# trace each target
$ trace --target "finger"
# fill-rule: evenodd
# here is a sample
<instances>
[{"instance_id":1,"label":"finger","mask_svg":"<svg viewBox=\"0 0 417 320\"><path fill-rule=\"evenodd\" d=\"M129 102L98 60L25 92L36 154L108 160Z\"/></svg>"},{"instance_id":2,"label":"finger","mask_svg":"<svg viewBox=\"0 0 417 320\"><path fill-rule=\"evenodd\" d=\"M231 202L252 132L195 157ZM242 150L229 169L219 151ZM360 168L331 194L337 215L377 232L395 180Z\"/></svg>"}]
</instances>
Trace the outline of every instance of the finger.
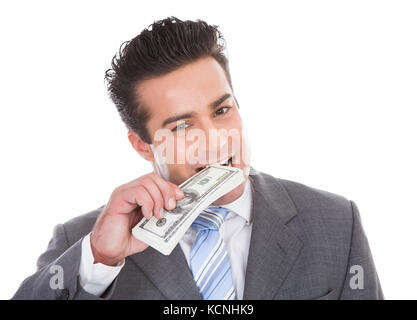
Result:
<instances>
[{"instance_id":1,"label":"finger","mask_svg":"<svg viewBox=\"0 0 417 320\"><path fill-rule=\"evenodd\" d=\"M176 200L181 200L184 196L184 194L182 190L177 185L166 180L161 177L157 174L157 173L154 172L147 174L131 181L130 182L123 185L122 188L128 188L136 186L143 184L144 180L149 179L149 178L154 180L154 181L158 186L159 187L158 181L160 181L167 184L174 190Z\"/></svg>"},{"instance_id":2,"label":"finger","mask_svg":"<svg viewBox=\"0 0 417 320\"><path fill-rule=\"evenodd\" d=\"M166 183L173 191L177 200L182 199L184 196L184 194L180 187L176 184L166 180L159 176L159 175L156 174L152 177L158 180L162 180L162 182Z\"/></svg>"},{"instance_id":3,"label":"finger","mask_svg":"<svg viewBox=\"0 0 417 320\"><path fill-rule=\"evenodd\" d=\"M163 211L164 203L164 199L162 194L159 188L153 180L149 176L148 178L144 180L142 185L148 192L151 197L152 197L154 205L153 212L155 217L159 219L163 217L164 213Z\"/></svg>"},{"instance_id":4,"label":"finger","mask_svg":"<svg viewBox=\"0 0 417 320\"><path fill-rule=\"evenodd\" d=\"M153 207L154 205L153 200L146 189L141 185L140 186L129 188L131 189L126 189L123 197L125 201L132 205L138 205L141 207L141 211L144 217L148 218L149 220L152 216Z\"/></svg>"},{"instance_id":5,"label":"finger","mask_svg":"<svg viewBox=\"0 0 417 320\"><path fill-rule=\"evenodd\" d=\"M130 224L129 222L130 228L130 229L137 225L142 219L144 217L140 208L138 206L132 213L132 214L130 218Z\"/></svg>"},{"instance_id":6,"label":"finger","mask_svg":"<svg viewBox=\"0 0 417 320\"><path fill-rule=\"evenodd\" d=\"M149 247L149 245L141 241L136 239L132 234L130 237L130 242L129 246L128 253L127 255L131 255L144 250Z\"/></svg>"},{"instance_id":7,"label":"finger","mask_svg":"<svg viewBox=\"0 0 417 320\"><path fill-rule=\"evenodd\" d=\"M176 205L176 197L177 199L176 192L176 188L173 187L172 184L155 174L155 175L150 176L158 187L163 196L164 200L165 208L169 210L175 209Z\"/></svg>"},{"instance_id":8,"label":"finger","mask_svg":"<svg viewBox=\"0 0 417 320\"><path fill-rule=\"evenodd\" d=\"M175 194L175 198L178 200L182 199L184 196L184 194L180 187L175 184L171 182L166 180L156 173L152 172L131 181L125 184L124 187L131 187L140 185L143 183L143 179L147 179L150 178L154 180L157 184L159 180L160 181L167 184L174 190Z\"/></svg>"}]
</instances>

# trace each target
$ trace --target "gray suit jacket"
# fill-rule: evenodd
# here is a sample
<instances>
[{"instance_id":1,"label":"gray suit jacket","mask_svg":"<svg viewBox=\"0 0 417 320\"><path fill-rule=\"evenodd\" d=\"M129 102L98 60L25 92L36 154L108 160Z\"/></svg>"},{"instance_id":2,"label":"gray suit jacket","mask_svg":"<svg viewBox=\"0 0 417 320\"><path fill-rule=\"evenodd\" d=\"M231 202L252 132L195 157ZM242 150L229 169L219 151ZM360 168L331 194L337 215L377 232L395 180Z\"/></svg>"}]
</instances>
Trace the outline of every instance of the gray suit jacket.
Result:
<instances>
[{"instance_id":1,"label":"gray suit jacket","mask_svg":"<svg viewBox=\"0 0 417 320\"><path fill-rule=\"evenodd\" d=\"M251 168L250 175L253 198L253 225L245 280L244 299L383 299L383 295L373 261L367 239L362 228L358 209L355 203L341 196L309 187L299 183L276 178ZM81 243L84 236L90 232L103 206L93 211L56 226L46 252L41 255L37 262L38 271L21 284L13 299L99 299L88 293L80 286L78 276L81 253ZM169 256L162 255L151 247L142 252L126 258L124 267L103 296L104 299L201 299L199 292L180 246L178 244ZM54 265L61 266L63 271L63 287L50 286L51 279L55 274Z\"/></svg>"}]
</instances>

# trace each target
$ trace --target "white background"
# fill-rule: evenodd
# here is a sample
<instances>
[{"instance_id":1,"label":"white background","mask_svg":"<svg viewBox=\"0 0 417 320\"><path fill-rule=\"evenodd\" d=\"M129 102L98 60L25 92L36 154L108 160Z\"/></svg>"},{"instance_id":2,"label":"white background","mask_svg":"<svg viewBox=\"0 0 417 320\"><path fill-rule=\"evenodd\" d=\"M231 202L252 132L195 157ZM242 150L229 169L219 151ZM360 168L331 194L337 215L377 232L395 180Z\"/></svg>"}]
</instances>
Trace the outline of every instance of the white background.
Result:
<instances>
[{"instance_id":1,"label":"white background","mask_svg":"<svg viewBox=\"0 0 417 320\"><path fill-rule=\"evenodd\" d=\"M416 139L417 75L417 6L415 1L212 1L70 1L16 1L0 4L1 59L0 78L0 116L1 164L0 168L1 230L0 298L9 299L24 279L35 271L36 258L45 250L54 226L105 204L113 189L150 171L152 167L138 156L129 144L123 124L106 94L103 77L121 43L130 39L154 21L173 15L183 19L202 19L219 26L227 41L233 84L252 145L252 165L258 170L345 196L358 204L386 299L417 299L417 267Z\"/></svg>"}]
</instances>

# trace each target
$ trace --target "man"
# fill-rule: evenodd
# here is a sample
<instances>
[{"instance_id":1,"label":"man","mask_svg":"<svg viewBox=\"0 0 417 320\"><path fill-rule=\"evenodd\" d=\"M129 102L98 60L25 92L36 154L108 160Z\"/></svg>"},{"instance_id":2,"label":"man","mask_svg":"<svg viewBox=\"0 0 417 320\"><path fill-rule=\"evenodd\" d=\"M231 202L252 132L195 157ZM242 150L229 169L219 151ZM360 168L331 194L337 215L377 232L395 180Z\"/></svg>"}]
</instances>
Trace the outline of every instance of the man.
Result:
<instances>
[{"instance_id":1,"label":"man","mask_svg":"<svg viewBox=\"0 0 417 320\"><path fill-rule=\"evenodd\" d=\"M38 259L38 271L23 282L13 298L18 299L382 299L383 295L356 204L343 197L259 172L250 166L247 143L237 101L234 95L223 38L219 30L203 21L184 21L171 17L154 23L131 41L123 44L106 75L109 93L128 129L128 137L134 149L154 166L154 171L116 188L106 205L56 227L48 248ZM217 200L201 213L200 228L194 222L170 255L165 256L132 236L131 229L144 217L162 219L165 210L172 210L184 196L180 184L210 163L224 163L243 170L246 181ZM205 219L216 222L214 228L201 227ZM219 138L225 138L221 144L217 143ZM212 132L219 133L214 140ZM199 138L197 142L189 136Z\"/></svg>"}]
</instances>

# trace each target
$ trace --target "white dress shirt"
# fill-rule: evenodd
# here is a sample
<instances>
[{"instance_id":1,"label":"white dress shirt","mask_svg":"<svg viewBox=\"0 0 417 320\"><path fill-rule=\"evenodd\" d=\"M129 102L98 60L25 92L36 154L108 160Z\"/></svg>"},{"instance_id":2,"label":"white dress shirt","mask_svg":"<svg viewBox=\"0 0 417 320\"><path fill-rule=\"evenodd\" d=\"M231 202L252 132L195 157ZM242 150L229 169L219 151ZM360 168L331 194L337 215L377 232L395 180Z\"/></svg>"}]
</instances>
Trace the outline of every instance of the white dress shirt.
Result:
<instances>
[{"instance_id":1,"label":"white dress shirt","mask_svg":"<svg viewBox=\"0 0 417 320\"><path fill-rule=\"evenodd\" d=\"M246 268L252 228L252 195L250 182L247 178L243 194L239 198L232 202L221 206L231 210L219 230L220 235L223 239L225 243L229 257L232 272L232 276L236 291L237 299L241 300L243 296ZM82 250L80 267L79 272L80 278L80 282L84 290L97 296L101 296L107 288L116 277L124 265L125 261L121 261L118 265L113 267L98 263L94 264L94 260L91 249L90 240L90 233L82 240ZM196 231L190 227L179 242L181 248L185 256L188 266L190 266L190 252L197 235Z\"/></svg>"}]
</instances>

